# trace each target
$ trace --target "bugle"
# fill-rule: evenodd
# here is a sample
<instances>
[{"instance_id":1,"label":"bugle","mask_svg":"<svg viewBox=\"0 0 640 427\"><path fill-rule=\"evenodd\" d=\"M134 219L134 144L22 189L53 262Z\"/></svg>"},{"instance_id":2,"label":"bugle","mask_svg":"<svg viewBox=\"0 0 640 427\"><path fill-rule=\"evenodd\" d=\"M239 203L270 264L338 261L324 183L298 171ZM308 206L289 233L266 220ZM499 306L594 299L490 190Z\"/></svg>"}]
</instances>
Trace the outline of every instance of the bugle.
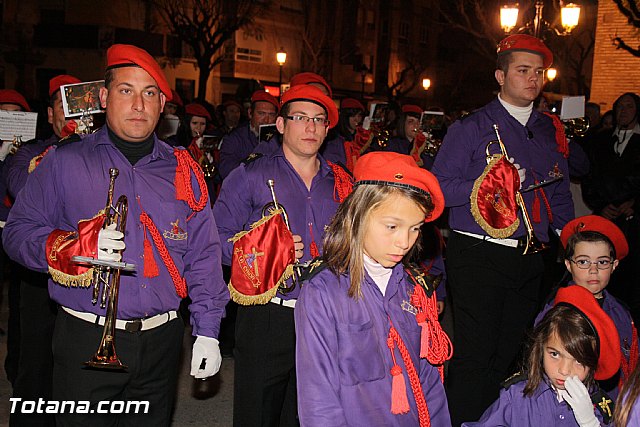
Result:
<instances>
[{"instance_id":1,"label":"bugle","mask_svg":"<svg viewBox=\"0 0 640 427\"><path fill-rule=\"evenodd\" d=\"M266 217L271 209L275 210L279 209L283 211L282 212L283 219L288 230L291 231L290 223L289 218L285 209L282 205L278 203L276 196L274 187L275 183L271 178L267 182L272 198L272 202L268 203L263 209L262 215ZM300 265L296 260L293 273L291 277L292 282L291 286L286 286L284 282L280 287L279 291L283 294L287 294L294 290L298 283L299 277L301 273L299 269Z\"/></svg>"},{"instance_id":2,"label":"bugle","mask_svg":"<svg viewBox=\"0 0 640 427\"><path fill-rule=\"evenodd\" d=\"M532 254L539 252L547 248L548 246L539 240L535 235L531 220L522 196L520 191L516 191L515 196L516 202L522 214L522 218L527 232L526 242L523 249L523 255ZM507 159L509 158L505 147L500 136L498 125L494 124L493 126L500 149L502 155ZM486 146L487 162L490 158L489 147L496 141L492 141Z\"/></svg>"},{"instance_id":3,"label":"bugle","mask_svg":"<svg viewBox=\"0 0 640 427\"><path fill-rule=\"evenodd\" d=\"M102 261L95 259L87 259L80 257L74 257L75 261L91 264L94 269L92 283L92 304L97 304L100 300L100 308L106 308L105 320L102 337L97 350L90 360L83 364L89 367L98 369L121 370L126 370L127 366L122 363L116 354L115 339L115 330L117 311L121 269L130 270L135 266L121 262ZM118 169L112 167L109 171L110 179L105 210L105 218L103 229L115 223L115 230L125 233L128 204L127 197L123 195L119 197L115 206L113 206L113 197L115 181L119 173Z\"/></svg>"}]
</instances>

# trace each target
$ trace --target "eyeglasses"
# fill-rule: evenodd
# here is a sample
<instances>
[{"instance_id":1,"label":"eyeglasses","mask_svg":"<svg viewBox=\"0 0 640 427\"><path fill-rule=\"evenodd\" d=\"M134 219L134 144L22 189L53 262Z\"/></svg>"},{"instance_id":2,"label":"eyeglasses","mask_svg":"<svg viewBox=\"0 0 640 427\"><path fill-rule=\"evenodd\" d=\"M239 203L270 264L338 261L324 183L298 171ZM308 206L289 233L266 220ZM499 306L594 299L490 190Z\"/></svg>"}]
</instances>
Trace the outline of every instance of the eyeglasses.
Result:
<instances>
[{"instance_id":1,"label":"eyeglasses","mask_svg":"<svg viewBox=\"0 0 640 427\"><path fill-rule=\"evenodd\" d=\"M325 127L329 126L330 122L329 120L323 117L311 117L303 115L294 115L292 116L286 116L287 119L292 121L295 123L303 124L306 126L311 121L316 125L325 126Z\"/></svg>"},{"instance_id":2,"label":"eyeglasses","mask_svg":"<svg viewBox=\"0 0 640 427\"><path fill-rule=\"evenodd\" d=\"M591 265L595 264L598 270L606 270L610 268L613 263L611 259L601 259L594 261L587 259L581 259L575 260L570 258L569 261L574 263L578 268L583 270L590 269Z\"/></svg>"}]
</instances>

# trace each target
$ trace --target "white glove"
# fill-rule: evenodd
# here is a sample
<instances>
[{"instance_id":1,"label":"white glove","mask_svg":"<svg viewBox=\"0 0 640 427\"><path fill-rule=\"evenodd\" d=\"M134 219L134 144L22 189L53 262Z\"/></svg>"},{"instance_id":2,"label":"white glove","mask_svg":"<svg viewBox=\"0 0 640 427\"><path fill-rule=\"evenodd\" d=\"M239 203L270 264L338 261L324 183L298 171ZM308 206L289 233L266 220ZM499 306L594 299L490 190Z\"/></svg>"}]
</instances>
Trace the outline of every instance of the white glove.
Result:
<instances>
[{"instance_id":1,"label":"white glove","mask_svg":"<svg viewBox=\"0 0 640 427\"><path fill-rule=\"evenodd\" d=\"M364 118L362 126L364 130L369 130L371 122L371 118L368 116Z\"/></svg>"},{"instance_id":2,"label":"white glove","mask_svg":"<svg viewBox=\"0 0 640 427\"><path fill-rule=\"evenodd\" d=\"M513 157L512 157L508 159L514 166L517 170L519 175L520 183L520 188L522 188L522 186L526 178L526 169L521 167L518 163L515 163L515 161Z\"/></svg>"},{"instance_id":3,"label":"white glove","mask_svg":"<svg viewBox=\"0 0 640 427\"><path fill-rule=\"evenodd\" d=\"M565 388L568 394L565 399L573 411L576 421L580 427L599 427L600 423L595 415L594 408L591 398L587 389L577 376L569 377L565 380Z\"/></svg>"},{"instance_id":4,"label":"white glove","mask_svg":"<svg viewBox=\"0 0 640 427\"><path fill-rule=\"evenodd\" d=\"M120 252L125 249L125 244L123 240L124 236L122 232L115 230L116 224L111 224L105 229L100 230L98 238L98 260L111 261L117 262L122 260L122 256Z\"/></svg>"},{"instance_id":5,"label":"white glove","mask_svg":"<svg viewBox=\"0 0 640 427\"><path fill-rule=\"evenodd\" d=\"M192 352L191 369L190 375L195 377L197 379L205 379L216 374L220 369L222 358L219 347L219 341L214 338L203 336L197 336ZM203 369L201 366L204 364Z\"/></svg>"},{"instance_id":6,"label":"white glove","mask_svg":"<svg viewBox=\"0 0 640 427\"><path fill-rule=\"evenodd\" d=\"M5 141L1 141L0 152L0 161L4 161L5 159L9 154L12 146L13 146L13 142L12 141L4 140Z\"/></svg>"},{"instance_id":7,"label":"white glove","mask_svg":"<svg viewBox=\"0 0 640 427\"><path fill-rule=\"evenodd\" d=\"M204 138L203 136L199 136L196 140L196 144L198 148L202 149L203 142Z\"/></svg>"}]
</instances>

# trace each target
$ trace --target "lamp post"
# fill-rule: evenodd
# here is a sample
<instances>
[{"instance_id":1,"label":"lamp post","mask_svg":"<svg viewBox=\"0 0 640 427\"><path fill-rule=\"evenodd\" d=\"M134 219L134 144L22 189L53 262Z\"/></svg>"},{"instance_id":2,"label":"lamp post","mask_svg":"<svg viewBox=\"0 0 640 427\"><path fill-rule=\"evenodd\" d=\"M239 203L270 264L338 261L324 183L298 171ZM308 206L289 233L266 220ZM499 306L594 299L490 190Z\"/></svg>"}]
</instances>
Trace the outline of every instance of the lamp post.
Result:
<instances>
[{"instance_id":1,"label":"lamp post","mask_svg":"<svg viewBox=\"0 0 640 427\"><path fill-rule=\"evenodd\" d=\"M574 28L578 25L580 13L580 6L573 3L569 3L565 5L563 1L559 0L561 11L561 20L562 30L557 29L543 19L543 14L544 4L543 0L536 0L535 5L535 15L533 21L526 24L517 30L518 33L526 32L531 34L538 38L543 38L545 29L553 31L558 35L569 35ZM509 4L503 6L500 10L500 16L501 26L506 33L510 33L516 27L519 9L517 4Z\"/></svg>"},{"instance_id":2,"label":"lamp post","mask_svg":"<svg viewBox=\"0 0 640 427\"><path fill-rule=\"evenodd\" d=\"M422 86L425 91L425 109L428 108L427 102L428 92L431 86L431 80L428 78L423 78L422 81Z\"/></svg>"},{"instance_id":3,"label":"lamp post","mask_svg":"<svg viewBox=\"0 0 640 427\"><path fill-rule=\"evenodd\" d=\"M283 67L286 62L287 57L287 53L282 46L276 54L276 60L279 65L279 98L281 98L282 94L282 77Z\"/></svg>"},{"instance_id":4,"label":"lamp post","mask_svg":"<svg viewBox=\"0 0 640 427\"><path fill-rule=\"evenodd\" d=\"M360 68L361 80L361 92L360 99L362 100L364 99L364 95L365 85L366 76L369 71L368 67L364 64L362 64Z\"/></svg>"}]
</instances>

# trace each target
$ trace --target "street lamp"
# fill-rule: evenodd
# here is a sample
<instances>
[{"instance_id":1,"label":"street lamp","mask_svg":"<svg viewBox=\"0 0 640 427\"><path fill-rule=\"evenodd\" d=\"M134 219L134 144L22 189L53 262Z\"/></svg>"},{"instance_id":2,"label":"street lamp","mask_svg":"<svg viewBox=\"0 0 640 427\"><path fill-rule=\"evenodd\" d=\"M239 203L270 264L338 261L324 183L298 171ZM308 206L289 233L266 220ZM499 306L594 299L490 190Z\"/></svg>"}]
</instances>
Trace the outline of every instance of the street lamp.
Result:
<instances>
[{"instance_id":1,"label":"street lamp","mask_svg":"<svg viewBox=\"0 0 640 427\"><path fill-rule=\"evenodd\" d=\"M287 57L287 53L282 46L276 54L276 60L279 65L279 95L281 98L282 94L282 77L283 67L286 62Z\"/></svg>"},{"instance_id":2,"label":"street lamp","mask_svg":"<svg viewBox=\"0 0 640 427\"><path fill-rule=\"evenodd\" d=\"M561 11L561 20L562 30L557 29L543 19L543 14L544 4L543 0L536 0L535 5L535 16L533 20L517 30L518 33L526 32L531 33L537 38L541 38L543 30L552 30L558 35L568 35L578 25L580 13L580 6L573 3L566 4L561 0L559 0ZM516 26L519 10L517 2L516 4L504 5L500 10L500 16L501 26L506 33L510 33Z\"/></svg>"},{"instance_id":3,"label":"street lamp","mask_svg":"<svg viewBox=\"0 0 640 427\"><path fill-rule=\"evenodd\" d=\"M364 99L365 82L367 74L370 71L367 66L363 63L360 68L361 80L361 94L360 99Z\"/></svg>"},{"instance_id":4,"label":"street lamp","mask_svg":"<svg viewBox=\"0 0 640 427\"><path fill-rule=\"evenodd\" d=\"M547 80L551 82L552 81L556 78L557 74L557 70L554 68L550 68L546 70L546 74Z\"/></svg>"},{"instance_id":5,"label":"street lamp","mask_svg":"<svg viewBox=\"0 0 640 427\"><path fill-rule=\"evenodd\" d=\"M422 86L425 91L425 104L427 104L427 102L428 92L431 86L431 80L428 78L423 78L422 81ZM425 108L428 108L428 105L425 105Z\"/></svg>"}]
</instances>

